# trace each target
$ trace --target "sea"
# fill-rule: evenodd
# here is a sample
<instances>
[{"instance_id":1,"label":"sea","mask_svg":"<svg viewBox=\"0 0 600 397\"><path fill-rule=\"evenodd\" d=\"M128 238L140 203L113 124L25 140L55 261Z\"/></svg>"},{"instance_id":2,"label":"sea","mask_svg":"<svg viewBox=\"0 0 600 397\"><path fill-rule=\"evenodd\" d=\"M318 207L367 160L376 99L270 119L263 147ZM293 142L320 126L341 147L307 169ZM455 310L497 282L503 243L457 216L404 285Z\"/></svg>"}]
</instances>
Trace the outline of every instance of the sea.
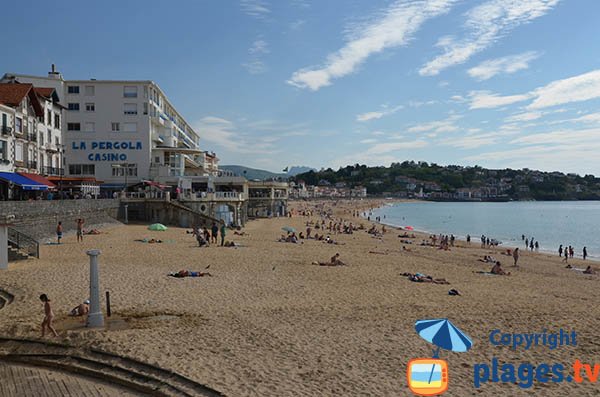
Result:
<instances>
[{"instance_id":1,"label":"sea","mask_svg":"<svg viewBox=\"0 0 600 397\"><path fill-rule=\"evenodd\" d=\"M600 260L600 201L538 201L516 202L414 202L392 203L374 210L370 216L371 220L380 215L382 223L398 227L412 226L415 230L433 234L453 234L459 239L465 239L469 233L472 240L479 243L481 235L501 241L503 247L525 249L525 242L522 237L539 242L540 251L558 254L559 245L574 247L576 257L582 257L583 246L587 247L589 259Z\"/></svg>"}]
</instances>

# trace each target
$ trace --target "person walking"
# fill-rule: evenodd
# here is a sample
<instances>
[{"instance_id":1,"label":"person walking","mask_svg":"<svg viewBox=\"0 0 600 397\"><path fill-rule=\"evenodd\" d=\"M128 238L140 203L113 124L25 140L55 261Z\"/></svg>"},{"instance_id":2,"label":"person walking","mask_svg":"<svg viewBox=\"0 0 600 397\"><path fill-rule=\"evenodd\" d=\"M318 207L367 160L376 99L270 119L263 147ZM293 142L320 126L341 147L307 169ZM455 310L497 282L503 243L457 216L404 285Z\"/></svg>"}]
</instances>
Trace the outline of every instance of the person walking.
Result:
<instances>
[{"instance_id":1,"label":"person walking","mask_svg":"<svg viewBox=\"0 0 600 397\"><path fill-rule=\"evenodd\" d=\"M40 299L44 304L44 311L45 315L43 321L41 325L42 337L44 337L47 329L52 332L55 337L59 336L52 324L54 316L50 303L50 300L46 294L41 294Z\"/></svg>"},{"instance_id":2,"label":"person walking","mask_svg":"<svg viewBox=\"0 0 600 397\"><path fill-rule=\"evenodd\" d=\"M57 242L59 244L61 244L61 240L63 235L63 230L62 223L63 222L59 221L56 228Z\"/></svg>"},{"instance_id":3,"label":"person walking","mask_svg":"<svg viewBox=\"0 0 600 397\"><path fill-rule=\"evenodd\" d=\"M563 249L563 247L562 243L559 247L558 251L559 255L559 257L562 257Z\"/></svg>"},{"instance_id":4,"label":"person walking","mask_svg":"<svg viewBox=\"0 0 600 397\"><path fill-rule=\"evenodd\" d=\"M519 252L519 248L515 248L513 252L514 265L515 267L518 266Z\"/></svg>"},{"instance_id":5,"label":"person walking","mask_svg":"<svg viewBox=\"0 0 600 397\"><path fill-rule=\"evenodd\" d=\"M588 255L587 251L587 247L584 246L583 251L583 260L587 260L586 259Z\"/></svg>"},{"instance_id":6,"label":"person walking","mask_svg":"<svg viewBox=\"0 0 600 397\"><path fill-rule=\"evenodd\" d=\"M226 227L225 222L222 222L220 229L221 242L221 246L224 246L225 239L226 233Z\"/></svg>"}]
</instances>

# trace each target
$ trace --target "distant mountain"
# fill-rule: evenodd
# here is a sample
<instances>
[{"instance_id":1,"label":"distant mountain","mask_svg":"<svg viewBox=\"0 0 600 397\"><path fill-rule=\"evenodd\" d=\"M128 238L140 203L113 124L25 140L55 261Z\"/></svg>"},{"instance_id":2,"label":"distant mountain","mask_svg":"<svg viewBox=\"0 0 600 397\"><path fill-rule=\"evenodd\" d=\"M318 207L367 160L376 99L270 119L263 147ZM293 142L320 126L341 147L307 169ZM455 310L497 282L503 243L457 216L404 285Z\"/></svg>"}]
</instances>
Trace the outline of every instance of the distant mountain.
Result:
<instances>
[{"instance_id":1,"label":"distant mountain","mask_svg":"<svg viewBox=\"0 0 600 397\"><path fill-rule=\"evenodd\" d=\"M311 167L305 166L294 166L290 167L287 173L288 176L293 176L311 171L317 171L317 170Z\"/></svg>"},{"instance_id":2,"label":"distant mountain","mask_svg":"<svg viewBox=\"0 0 600 397\"><path fill-rule=\"evenodd\" d=\"M295 175L312 171L316 171L316 169L310 167L304 166L295 166L289 167L288 173L275 173L270 171L251 168L239 165L220 165L219 168L223 170L231 171L237 175L242 176L250 180L253 179L258 179L262 180L267 179L281 178L286 179Z\"/></svg>"},{"instance_id":3,"label":"distant mountain","mask_svg":"<svg viewBox=\"0 0 600 397\"><path fill-rule=\"evenodd\" d=\"M266 180L264 179L282 178L287 179L288 175L284 173L275 173L265 170L256 169L239 165L219 165L219 169L223 170L230 171L237 175L242 176L249 180L255 179Z\"/></svg>"}]
</instances>

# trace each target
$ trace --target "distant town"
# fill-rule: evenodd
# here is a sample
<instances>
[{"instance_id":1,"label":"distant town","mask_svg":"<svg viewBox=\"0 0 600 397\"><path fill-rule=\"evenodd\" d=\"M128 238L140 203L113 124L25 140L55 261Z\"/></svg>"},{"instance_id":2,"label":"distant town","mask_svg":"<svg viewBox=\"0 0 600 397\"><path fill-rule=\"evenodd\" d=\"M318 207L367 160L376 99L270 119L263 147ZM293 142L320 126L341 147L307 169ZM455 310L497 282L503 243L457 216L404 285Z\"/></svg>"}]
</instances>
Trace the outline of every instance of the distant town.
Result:
<instances>
[{"instance_id":1,"label":"distant town","mask_svg":"<svg viewBox=\"0 0 600 397\"><path fill-rule=\"evenodd\" d=\"M442 166L425 162L406 161L402 163L394 163L389 167L369 167L362 165L347 166L336 171L329 169L302 173L290 179L290 198L332 198L377 196L421 199L437 201L498 201L521 200L600 200L600 179L592 175L565 174L560 172L545 172L527 169L516 170L510 169L495 170L487 169L478 166L466 167L456 165Z\"/></svg>"}]
</instances>

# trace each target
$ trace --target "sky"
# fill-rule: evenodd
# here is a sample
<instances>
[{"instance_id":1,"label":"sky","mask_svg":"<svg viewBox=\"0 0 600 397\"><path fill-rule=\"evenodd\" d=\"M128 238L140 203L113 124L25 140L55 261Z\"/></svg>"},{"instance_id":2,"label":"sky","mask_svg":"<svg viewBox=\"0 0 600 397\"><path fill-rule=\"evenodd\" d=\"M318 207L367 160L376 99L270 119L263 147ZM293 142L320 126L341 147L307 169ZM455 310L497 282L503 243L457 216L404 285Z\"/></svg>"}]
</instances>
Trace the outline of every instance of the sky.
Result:
<instances>
[{"instance_id":1,"label":"sky","mask_svg":"<svg viewBox=\"0 0 600 397\"><path fill-rule=\"evenodd\" d=\"M156 81L179 111L201 136L202 149L215 151L223 164L238 164L276 171L292 165L332 168L354 164L383 165L410 160L493 168L525 168L600 175L600 0L198 0L161 2L149 0L87 2L30 0L27 8L15 7L0 25L1 50L0 72L46 75L52 62L66 79L131 79Z\"/></svg>"}]
</instances>

